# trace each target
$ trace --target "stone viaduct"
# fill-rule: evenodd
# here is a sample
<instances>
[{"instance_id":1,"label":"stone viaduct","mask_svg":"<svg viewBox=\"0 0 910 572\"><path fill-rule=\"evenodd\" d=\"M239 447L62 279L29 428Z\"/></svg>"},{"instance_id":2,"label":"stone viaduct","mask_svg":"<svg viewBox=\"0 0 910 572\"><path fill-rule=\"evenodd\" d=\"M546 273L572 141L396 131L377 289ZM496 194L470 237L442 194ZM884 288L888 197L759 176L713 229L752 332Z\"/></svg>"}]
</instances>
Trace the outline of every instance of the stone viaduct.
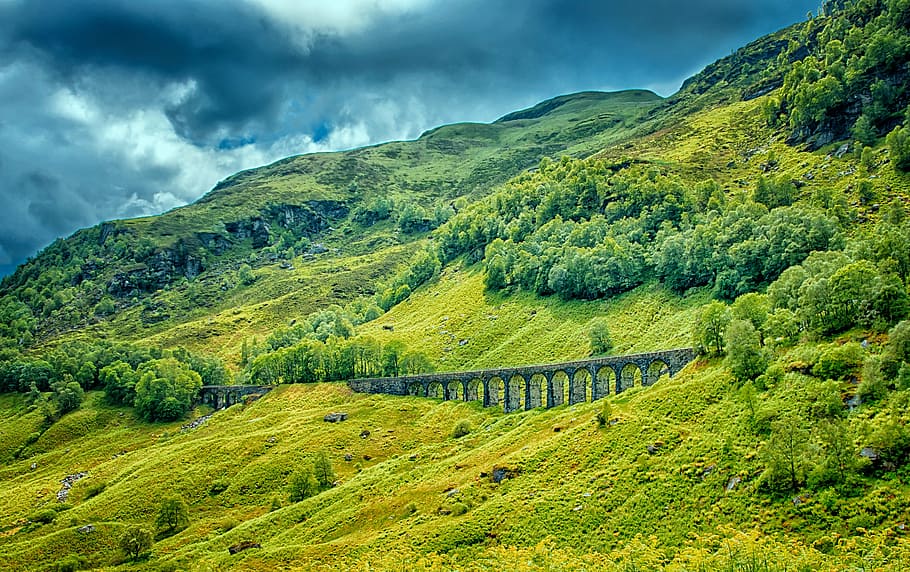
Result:
<instances>
[{"instance_id":1,"label":"stone viaduct","mask_svg":"<svg viewBox=\"0 0 910 572\"><path fill-rule=\"evenodd\" d=\"M531 366L500 368L472 371L416 375L387 378L368 378L351 380L348 385L356 392L423 396L446 400L483 401L484 408L501 405L506 412L543 407L554 407L567 402L571 404L597 400L611 394L617 394L636 385L649 386L665 375L673 376L696 357L693 348L678 349L621 356L594 358L570 362Z\"/></svg>"},{"instance_id":2,"label":"stone viaduct","mask_svg":"<svg viewBox=\"0 0 910 572\"><path fill-rule=\"evenodd\" d=\"M233 385L208 385L202 387L197 399L198 402L206 405L210 405L217 410L222 409L241 402L245 397L250 396L260 397L264 394L271 390L275 386Z\"/></svg>"}]
</instances>

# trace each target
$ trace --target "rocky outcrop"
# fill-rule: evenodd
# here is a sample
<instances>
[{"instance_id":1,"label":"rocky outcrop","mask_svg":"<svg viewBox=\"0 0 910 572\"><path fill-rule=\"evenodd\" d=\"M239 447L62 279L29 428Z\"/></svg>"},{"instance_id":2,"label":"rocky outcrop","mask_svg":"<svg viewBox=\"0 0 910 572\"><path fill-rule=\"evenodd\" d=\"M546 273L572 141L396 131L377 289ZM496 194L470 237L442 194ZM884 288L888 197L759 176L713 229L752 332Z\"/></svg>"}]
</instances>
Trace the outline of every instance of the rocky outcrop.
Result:
<instances>
[{"instance_id":1,"label":"rocky outcrop","mask_svg":"<svg viewBox=\"0 0 910 572\"><path fill-rule=\"evenodd\" d=\"M200 274L205 268L205 260L201 255L187 253L179 244L176 248L161 250L155 253L144 262L138 263L126 268L115 274L109 282L107 289L110 294L117 297L130 297L143 292L152 292L163 288L181 276L191 280Z\"/></svg>"}]
</instances>

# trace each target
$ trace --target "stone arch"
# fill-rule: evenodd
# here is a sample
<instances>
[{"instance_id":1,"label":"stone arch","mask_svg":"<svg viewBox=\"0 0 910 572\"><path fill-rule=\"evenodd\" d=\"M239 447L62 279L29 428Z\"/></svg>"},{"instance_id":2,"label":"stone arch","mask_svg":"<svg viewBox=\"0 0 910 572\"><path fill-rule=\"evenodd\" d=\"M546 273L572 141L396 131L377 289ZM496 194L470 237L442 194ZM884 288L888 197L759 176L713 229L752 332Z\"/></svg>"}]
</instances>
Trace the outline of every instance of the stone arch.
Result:
<instances>
[{"instance_id":1,"label":"stone arch","mask_svg":"<svg viewBox=\"0 0 910 572\"><path fill-rule=\"evenodd\" d=\"M530 378L528 382L528 390L525 407L528 409L539 408L547 404L546 395L547 381L546 376L540 373L535 373Z\"/></svg>"},{"instance_id":2,"label":"stone arch","mask_svg":"<svg viewBox=\"0 0 910 572\"><path fill-rule=\"evenodd\" d=\"M660 359L655 359L648 365L646 374L642 385L652 385L665 376L670 376L670 369L667 363Z\"/></svg>"},{"instance_id":3,"label":"stone arch","mask_svg":"<svg viewBox=\"0 0 910 572\"><path fill-rule=\"evenodd\" d=\"M569 404L582 403L590 399L591 377L590 372L585 368L579 368L572 374L569 393Z\"/></svg>"},{"instance_id":4,"label":"stone arch","mask_svg":"<svg viewBox=\"0 0 910 572\"><path fill-rule=\"evenodd\" d=\"M621 370L619 383L617 387L617 393L631 388L635 386L641 386L643 381L642 376L642 372L639 366L632 362L624 364Z\"/></svg>"},{"instance_id":5,"label":"stone arch","mask_svg":"<svg viewBox=\"0 0 910 572\"><path fill-rule=\"evenodd\" d=\"M566 403L568 395L569 385L569 377L566 371L558 370L554 372L549 381L549 389L548 394L550 398L548 402L548 407L554 407Z\"/></svg>"},{"instance_id":6,"label":"stone arch","mask_svg":"<svg viewBox=\"0 0 910 572\"><path fill-rule=\"evenodd\" d=\"M430 398L439 399L445 399L445 392L442 383L436 381L432 381L427 385L426 392L426 397Z\"/></svg>"},{"instance_id":7,"label":"stone arch","mask_svg":"<svg viewBox=\"0 0 910 572\"><path fill-rule=\"evenodd\" d=\"M526 382L524 377L519 374L514 374L508 379L507 383L506 400L504 406L504 410L508 412L517 411L524 408L526 400L525 392L526 388Z\"/></svg>"},{"instance_id":8,"label":"stone arch","mask_svg":"<svg viewBox=\"0 0 910 572\"><path fill-rule=\"evenodd\" d=\"M452 380L446 384L445 389L445 400L463 400L463 390L464 386L461 381L457 380Z\"/></svg>"},{"instance_id":9,"label":"stone arch","mask_svg":"<svg viewBox=\"0 0 910 572\"><path fill-rule=\"evenodd\" d=\"M486 406L493 407L504 404L505 396L505 382L500 376L494 376L487 381L485 389L486 390L487 398Z\"/></svg>"},{"instance_id":10,"label":"stone arch","mask_svg":"<svg viewBox=\"0 0 910 572\"><path fill-rule=\"evenodd\" d=\"M415 381L408 384L407 389L407 394L411 396L419 396L421 397L426 395L424 391L424 386L419 382Z\"/></svg>"},{"instance_id":11,"label":"stone arch","mask_svg":"<svg viewBox=\"0 0 910 572\"><path fill-rule=\"evenodd\" d=\"M614 392L617 386L616 381L617 378L616 373L612 366L604 365L597 369L592 390L592 400L596 400L607 396L611 394L611 387Z\"/></svg>"},{"instance_id":12,"label":"stone arch","mask_svg":"<svg viewBox=\"0 0 910 572\"><path fill-rule=\"evenodd\" d=\"M466 396L467 401L479 401L483 404L485 394L483 381L478 378L472 378L466 384Z\"/></svg>"}]
</instances>

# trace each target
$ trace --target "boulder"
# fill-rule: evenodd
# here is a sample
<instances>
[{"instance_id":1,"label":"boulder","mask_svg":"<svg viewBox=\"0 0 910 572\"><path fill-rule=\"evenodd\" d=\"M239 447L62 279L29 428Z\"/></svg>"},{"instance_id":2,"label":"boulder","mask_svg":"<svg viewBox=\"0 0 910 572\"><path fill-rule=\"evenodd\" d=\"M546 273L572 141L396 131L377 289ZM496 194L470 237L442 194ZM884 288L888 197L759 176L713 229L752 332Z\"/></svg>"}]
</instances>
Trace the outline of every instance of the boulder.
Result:
<instances>
[{"instance_id":1,"label":"boulder","mask_svg":"<svg viewBox=\"0 0 910 572\"><path fill-rule=\"evenodd\" d=\"M244 541L231 546L228 549L230 554L233 555L246 550L251 549L257 548L261 548L261 545L259 543L251 541Z\"/></svg>"},{"instance_id":2,"label":"boulder","mask_svg":"<svg viewBox=\"0 0 910 572\"><path fill-rule=\"evenodd\" d=\"M349 414L342 412L332 412L324 416L324 421L331 423L341 422L347 420Z\"/></svg>"}]
</instances>

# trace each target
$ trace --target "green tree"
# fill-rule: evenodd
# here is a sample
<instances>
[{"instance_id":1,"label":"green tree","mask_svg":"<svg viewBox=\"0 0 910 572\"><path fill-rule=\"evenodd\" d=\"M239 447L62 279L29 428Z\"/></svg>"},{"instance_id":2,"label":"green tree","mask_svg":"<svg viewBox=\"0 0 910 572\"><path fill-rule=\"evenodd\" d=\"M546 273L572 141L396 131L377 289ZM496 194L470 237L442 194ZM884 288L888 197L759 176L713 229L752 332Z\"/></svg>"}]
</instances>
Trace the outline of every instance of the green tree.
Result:
<instances>
[{"instance_id":1,"label":"green tree","mask_svg":"<svg viewBox=\"0 0 910 572\"><path fill-rule=\"evenodd\" d=\"M331 461L326 452L320 451L315 457L313 465L313 474L320 487L325 488L331 487L335 481L336 477Z\"/></svg>"},{"instance_id":2,"label":"green tree","mask_svg":"<svg viewBox=\"0 0 910 572\"><path fill-rule=\"evenodd\" d=\"M256 280L256 276L253 274L252 269L249 264L244 263L240 265L238 272L238 278L239 282L243 285L252 285Z\"/></svg>"},{"instance_id":3,"label":"green tree","mask_svg":"<svg viewBox=\"0 0 910 572\"><path fill-rule=\"evenodd\" d=\"M134 404L136 383L138 382L139 376L128 363L118 360L102 368L99 373L99 378L104 389L106 398L110 403L131 406Z\"/></svg>"},{"instance_id":4,"label":"green tree","mask_svg":"<svg viewBox=\"0 0 910 572\"><path fill-rule=\"evenodd\" d=\"M319 492L319 484L314 477L312 468L308 465L293 474L290 483L289 501L293 502L298 502L315 495Z\"/></svg>"},{"instance_id":5,"label":"green tree","mask_svg":"<svg viewBox=\"0 0 910 572\"><path fill-rule=\"evenodd\" d=\"M52 384L52 388L54 392L54 400L57 406L57 413L61 415L77 409L81 406L84 398L84 392L82 388L69 374L65 374L63 379Z\"/></svg>"},{"instance_id":6,"label":"green tree","mask_svg":"<svg viewBox=\"0 0 910 572\"><path fill-rule=\"evenodd\" d=\"M848 425L843 419L829 419L821 422L818 427L818 435L824 457L823 464L827 475L833 475L838 482L845 482L848 476L857 467L857 459L855 449Z\"/></svg>"},{"instance_id":7,"label":"green tree","mask_svg":"<svg viewBox=\"0 0 910 572\"><path fill-rule=\"evenodd\" d=\"M877 140L878 134L876 129L869 117L865 114L862 114L854 124L851 130L851 134L855 140L860 142L864 146L873 146Z\"/></svg>"},{"instance_id":8,"label":"green tree","mask_svg":"<svg viewBox=\"0 0 910 572\"><path fill-rule=\"evenodd\" d=\"M724 351L724 336L731 319L730 309L723 302L713 301L699 310L693 330L694 342L697 349L702 353L713 355L721 355Z\"/></svg>"},{"instance_id":9,"label":"green tree","mask_svg":"<svg viewBox=\"0 0 910 572\"><path fill-rule=\"evenodd\" d=\"M429 358L425 353L417 351L409 351L402 356L400 362L400 370L409 375L413 375L432 372L434 369L433 365Z\"/></svg>"},{"instance_id":10,"label":"green tree","mask_svg":"<svg viewBox=\"0 0 910 572\"><path fill-rule=\"evenodd\" d=\"M172 534L181 530L187 527L189 523L189 517L188 506L182 497L174 495L164 499L161 503L156 517L155 524L156 528L166 534Z\"/></svg>"},{"instance_id":11,"label":"green tree","mask_svg":"<svg viewBox=\"0 0 910 572\"><path fill-rule=\"evenodd\" d=\"M613 344L610 336L609 327L609 320L605 317L598 317L591 320L588 330L588 336L591 347L591 355L606 355L613 350Z\"/></svg>"},{"instance_id":12,"label":"green tree","mask_svg":"<svg viewBox=\"0 0 910 572\"><path fill-rule=\"evenodd\" d=\"M888 144L891 161L896 170L906 172L910 171L910 128L904 127L897 127L886 137L886 144Z\"/></svg>"},{"instance_id":13,"label":"green tree","mask_svg":"<svg viewBox=\"0 0 910 572\"><path fill-rule=\"evenodd\" d=\"M152 534L149 530L138 526L134 526L127 529L119 538L119 546L126 556L135 562L145 553L151 549L153 539Z\"/></svg>"},{"instance_id":14,"label":"green tree","mask_svg":"<svg viewBox=\"0 0 910 572\"><path fill-rule=\"evenodd\" d=\"M771 487L780 490L796 490L804 477L807 466L809 449L809 432L802 427L806 421L792 412L771 423L771 436L762 449L762 456L767 466L763 477Z\"/></svg>"},{"instance_id":15,"label":"green tree","mask_svg":"<svg viewBox=\"0 0 910 572\"><path fill-rule=\"evenodd\" d=\"M725 361L726 366L730 369L736 379L741 382L752 381L766 371L769 361L767 353L762 347L759 334L751 322L746 320L733 320L725 332L724 339L727 355Z\"/></svg>"},{"instance_id":16,"label":"green tree","mask_svg":"<svg viewBox=\"0 0 910 572\"><path fill-rule=\"evenodd\" d=\"M401 371L401 360L406 351L406 347L404 343L398 340L394 340L383 346L380 359L383 376L387 376L397 377Z\"/></svg>"},{"instance_id":17,"label":"green tree","mask_svg":"<svg viewBox=\"0 0 910 572\"><path fill-rule=\"evenodd\" d=\"M202 386L201 377L186 364L173 358L164 358L144 363L139 369L140 378L136 386L135 406L139 415L149 421L166 421L178 419L190 409Z\"/></svg>"}]
</instances>

